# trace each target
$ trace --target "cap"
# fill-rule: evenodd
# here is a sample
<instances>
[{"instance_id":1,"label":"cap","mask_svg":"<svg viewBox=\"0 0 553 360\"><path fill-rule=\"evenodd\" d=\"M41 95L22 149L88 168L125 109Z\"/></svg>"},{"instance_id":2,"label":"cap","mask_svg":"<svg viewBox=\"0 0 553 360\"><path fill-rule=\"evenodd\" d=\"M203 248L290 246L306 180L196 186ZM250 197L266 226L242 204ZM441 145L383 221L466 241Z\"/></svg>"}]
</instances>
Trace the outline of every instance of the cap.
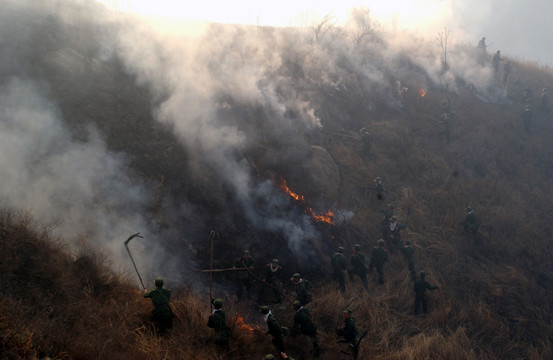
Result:
<instances>
[{"instance_id":1,"label":"cap","mask_svg":"<svg viewBox=\"0 0 553 360\"><path fill-rule=\"evenodd\" d=\"M259 306L259 311L263 314L268 314L270 310L268 306L261 306L260 308Z\"/></svg>"},{"instance_id":2,"label":"cap","mask_svg":"<svg viewBox=\"0 0 553 360\"><path fill-rule=\"evenodd\" d=\"M159 278L156 278L154 283L156 287L160 287L163 286L164 282L162 278L161 277L157 277Z\"/></svg>"},{"instance_id":3,"label":"cap","mask_svg":"<svg viewBox=\"0 0 553 360\"><path fill-rule=\"evenodd\" d=\"M348 308L347 308L343 310L343 313L352 314L352 311Z\"/></svg>"},{"instance_id":4,"label":"cap","mask_svg":"<svg viewBox=\"0 0 553 360\"><path fill-rule=\"evenodd\" d=\"M379 239L378 241L378 245L384 245L384 240L383 239Z\"/></svg>"},{"instance_id":5,"label":"cap","mask_svg":"<svg viewBox=\"0 0 553 360\"><path fill-rule=\"evenodd\" d=\"M407 245L411 245L411 241L410 240L406 240L405 243Z\"/></svg>"},{"instance_id":6,"label":"cap","mask_svg":"<svg viewBox=\"0 0 553 360\"><path fill-rule=\"evenodd\" d=\"M279 262L279 260L275 258L276 259L272 259L272 263L278 264Z\"/></svg>"},{"instance_id":7,"label":"cap","mask_svg":"<svg viewBox=\"0 0 553 360\"><path fill-rule=\"evenodd\" d=\"M420 272L420 276L423 277L427 276L426 275L426 273L424 270Z\"/></svg>"},{"instance_id":8,"label":"cap","mask_svg":"<svg viewBox=\"0 0 553 360\"><path fill-rule=\"evenodd\" d=\"M273 357L275 356L271 354L267 354L267 356L266 354L263 360L274 360L277 358Z\"/></svg>"},{"instance_id":9,"label":"cap","mask_svg":"<svg viewBox=\"0 0 553 360\"><path fill-rule=\"evenodd\" d=\"M360 244L354 244L354 249L356 250L360 250L361 247Z\"/></svg>"},{"instance_id":10,"label":"cap","mask_svg":"<svg viewBox=\"0 0 553 360\"><path fill-rule=\"evenodd\" d=\"M297 309L297 308L301 307L301 305L300 301L296 300L295 300L292 305L293 305L293 307Z\"/></svg>"},{"instance_id":11,"label":"cap","mask_svg":"<svg viewBox=\"0 0 553 360\"><path fill-rule=\"evenodd\" d=\"M341 245L340 247L339 245L338 250L339 253L343 253L344 249Z\"/></svg>"},{"instance_id":12,"label":"cap","mask_svg":"<svg viewBox=\"0 0 553 360\"><path fill-rule=\"evenodd\" d=\"M223 300L221 298L217 298L213 300L213 304L216 309L218 309L222 308L223 304Z\"/></svg>"},{"instance_id":13,"label":"cap","mask_svg":"<svg viewBox=\"0 0 553 360\"><path fill-rule=\"evenodd\" d=\"M300 279L301 277L299 273L294 273L291 279L292 280L296 279Z\"/></svg>"},{"instance_id":14,"label":"cap","mask_svg":"<svg viewBox=\"0 0 553 360\"><path fill-rule=\"evenodd\" d=\"M390 221L396 221L397 219L397 217L396 216L392 216L391 218L390 216Z\"/></svg>"},{"instance_id":15,"label":"cap","mask_svg":"<svg viewBox=\"0 0 553 360\"><path fill-rule=\"evenodd\" d=\"M243 255L249 255L249 251L248 250L244 250L243 253Z\"/></svg>"}]
</instances>

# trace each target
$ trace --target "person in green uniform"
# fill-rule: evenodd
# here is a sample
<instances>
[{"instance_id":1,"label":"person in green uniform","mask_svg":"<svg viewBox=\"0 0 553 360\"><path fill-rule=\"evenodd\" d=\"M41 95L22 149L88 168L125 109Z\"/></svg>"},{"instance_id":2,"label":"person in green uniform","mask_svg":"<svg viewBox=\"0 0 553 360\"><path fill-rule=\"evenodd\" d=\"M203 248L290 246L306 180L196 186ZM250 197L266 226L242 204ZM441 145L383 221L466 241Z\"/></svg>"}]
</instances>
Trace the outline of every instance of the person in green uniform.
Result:
<instances>
[{"instance_id":1,"label":"person in green uniform","mask_svg":"<svg viewBox=\"0 0 553 360\"><path fill-rule=\"evenodd\" d=\"M272 343L275 348L280 352L285 352L284 336L285 336L286 329L283 329L279 321L272 313L268 306L260 306L260 311L264 316L264 320L267 325L267 334L272 336Z\"/></svg>"},{"instance_id":2,"label":"person in green uniform","mask_svg":"<svg viewBox=\"0 0 553 360\"><path fill-rule=\"evenodd\" d=\"M416 277L416 273L414 269L415 268L414 263L414 249L410 240L405 240L405 244L402 248L402 252L405 259L406 259L410 276L414 281Z\"/></svg>"},{"instance_id":3,"label":"person in green uniform","mask_svg":"<svg viewBox=\"0 0 553 360\"><path fill-rule=\"evenodd\" d=\"M295 287L296 295L296 300L299 301L302 306L306 305L312 301L311 286L310 282L302 278L299 273L295 273L290 280L292 281Z\"/></svg>"},{"instance_id":4,"label":"person in green uniform","mask_svg":"<svg viewBox=\"0 0 553 360\"><path fill-rule=\"evenodd\" d=\"M389 220L389 224L384 229L384 239L388 248L392 253L396 249L401 247L401 236L400 231L407 227L403 224L399 224L396 216L391 216Z\"/></svg>"},{"instance_id":5,"label":"person in green uniform","mask_svg":"<svg viewBox=\"0 0 553 360\"><path fill-rule=\"evenodd\" d=\"M337 329L337 335L344 338L344 342L350 344L355 345L358 340L358 331L355 325L355 321L352 316L352 312L350 309L346 309L343 311L344 321L344 326Z\"/></svg>"},{"instance_id":6,"label":"person in green uniform","mask_svg":"<svg viewBox=\"0 0 553 360\"><path fill-rule=\"evenodd\" d=\"M212 300L212 302L214 309L212 313L209 317L207 324L208 327L214 329L215 333L212 338L214 343L226 350L230 350L230 343L231 331L226 322L226 314L223 308L223 301L220 297Z\"/></svg>"},{"instance_id":7,"label":"person in green uniform","mask_svg":"<svg viewBox=\"0 0 553 360\"><path fill-rule=\"evenodd\" d=\"M297 300L293 302L293 306L296 312L294 319L294 325L292 331L292 336L305 335L311 338L312 345L313 347L312 352L314 356L320 356L320 348L317 337L317 329L316 324L313 323L309 310L301 305Z\"/></svg>"},{"instance_id":8,"label":"person in green uniform","mask_svg":"<svg viewBox=\"0 0 553 360\"><path fill-rule=\"evenodd\" d=\"M244 287L248 293L251 287L252 281L252 277L250 272L253 267L254 261L250 254L248 250L244 250L242 256L236 260L234 264L234 268L241 269L245 270L239 270L236 275L237 281L237 290L236 295L239 301L241 300L243 293Z\"/></svg>"},{"instance_id":9,"label":"person in green uniform","mask_svg":"<svg viewBox=\"0 0 553 360\"><path fill-rule=\"evenodd\" d=\"M361 248L360 244L355 244L353 248L353 253L350 259L351 269L349 273L350 275L350 280L354 281L354 275L359 276L365 289L368 289L368 285L367 274L368 268L366 264L366 260L363 253L361 253Z\"/></svg>"},{"instance_id":10,"label":"person in green uniform","mask_svg":"<svg viewBox=\"0 0 553 360\"><path fill-rule=\"evenodd\" d=\"M371 260L369 268L369 271L373 271L371 270L375 267L379 275L378 283L381 285L384 284L384 276L383 267L385 263L389 260L389 256L384 246L385 243L383 239L378 239L378 245L373 248L372 253Z\"/></svg>"},{"instance_id":11,"label":"person in green uniform","mask_svg":"<svg viewBox=\"0 0 553 360\"><path fill-rule=\"evenodd\" d=\"M162 278L159 277L154 280L155 289L148 291L144 290L143 298L150 298L154 307L151 314L152 321L159 335L163 335L168 330L172 329L173 323L173 314L169 304L171 295L171 290L163 288L164 282Z\"/></svg>"},{"instance_id":12,"label":"person in green uniform","mask_svg":"<svg viewBox=\"0 0 553 360\"><path fill-rule=\"evenodd\" d=\"M426 290L430 290L430 291L438 289L438 286L432 286L425 280L426 272L421 270L420 275L420 279L416 280L414 286L415 296L414 311L415 315L420 315L420 305L422 305L423 314L427 314L428 309L426 295Z\"/></svg>"},{"instance_id":13,"label":"person in green uniform","mask_svg":"<svg viewBox=\"0 0 553 360\"><path fill-rule=\"evenodd\" d=\"M332 255L331 261L334 272L334 279L338 282L341 293L345 293L346 288L345 287L345 276L347 269L347 262L344 256L343 251L344 253L344 249L341 245L333 256Z\"/></svg>"},{"instance_id":14,"label":"person in green uniform","mask_svg":"<svg viewBox=\"0 0 553 360\"><path fill-rule=\"evenodd\" d=\"M478 238L478 231L480 224L478 217L471 207L470 206L465 209L467 213L464 221L460 223L463 227L466 234L471 237L476 241Z\"/></svg>"},{"instance_id":15,"label":"person in green uniform","mask_svg":"<svg viewBox=\"0 0 553 360\"><path fill-rule=\"evenodd\" d=\"M279 260L275 258L270 263L266 264L266 267L264 268L262 281L267 284L260 289L259 298L258 302L266 302L267 295L267 291L270 289L274 296L276 303L280 303L282 300L282 284L281 282L282 266L279 265Z\"/></svg>"}]
</instances>

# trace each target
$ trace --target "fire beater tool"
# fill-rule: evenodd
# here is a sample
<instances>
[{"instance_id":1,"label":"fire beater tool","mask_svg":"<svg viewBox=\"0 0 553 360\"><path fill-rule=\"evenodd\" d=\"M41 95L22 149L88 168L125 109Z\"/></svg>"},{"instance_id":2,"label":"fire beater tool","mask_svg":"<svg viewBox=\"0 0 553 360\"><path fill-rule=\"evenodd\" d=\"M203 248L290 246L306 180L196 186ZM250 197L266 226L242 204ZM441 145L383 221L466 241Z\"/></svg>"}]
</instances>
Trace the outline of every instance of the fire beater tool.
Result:
<instances>
[{"instance_id":1,"label":"fire beater tool","mask_svg":"<svg viewBox=\"0 0 553 360\"><path fill-rule=\"evenodd\" d=\"M137 233L128 237L128 238L124 243L125 246L131 260L133 264L135 270L139 278L141 284L144 290L146 290L146 287L145 287L142 279L138 271L137 267L129 249L128 244L133 238L138 237L143 238L143 236L139 235L141 233Z\"/></svg>"}]
</instances>

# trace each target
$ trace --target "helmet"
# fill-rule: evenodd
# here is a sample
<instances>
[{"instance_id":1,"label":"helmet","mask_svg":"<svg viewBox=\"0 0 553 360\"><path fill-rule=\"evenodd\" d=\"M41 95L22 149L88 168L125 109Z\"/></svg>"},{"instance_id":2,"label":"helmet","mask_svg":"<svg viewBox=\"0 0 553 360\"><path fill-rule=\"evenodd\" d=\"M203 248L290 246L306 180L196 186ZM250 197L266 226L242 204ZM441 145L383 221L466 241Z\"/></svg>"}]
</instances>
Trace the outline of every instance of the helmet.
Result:
<instances>
[{"instance_id":1,"label":"helmet","mask_svg":"<svg viewBox=\"0 0 553 360\"><path fill-rule=\"evenodd\" d=\"M278 264L279 262L279 260L275 258L276 259L272 259L272 263Z\"/></svg>"},{"instance_id":2,"label":"helmet","mask_svg":"<svg viewBox=\"0 0 553 360\"><path fill-rule=\"evenodd\" d=\"M354 249L356 250L360 250L361 247L360 244L354 244Z\"/></svg>"},{"instance_id":3,"label":"helmet","mask_svg":"<svg viewBox=\"0 0 553 360\"><path fill-rule=\"evenodd\" d=\"M277 358L273 357L275 356L271 354L267 354L267 356L266 354L263 360L274 360Z\"/></svg>"},{"instance_id":4,"label":"helmet","mask_svg":"<svg viewBox=\"0 0 553 360\"><path fill-rule=\"evenodd\" d=\"M295 300L292 305L293 305L294 308L297 309L301 307L301 305L300 301L296 300Z\"/></svg>"},{"instance_id":5,"label":"helmet","mask_svg":"<svg viewBox=\"0 0 553 360\"><path fill-rule=\"evenodd\" d=\"M343 253L344 252L344 248L341 246L339 246L338 249L338 253Z\"/></svg>"},{"instance_id":6,"label":"helmet","mask_svg":"<svg viewBox=\"0 0 553 360\"><path fill-rule=\"evenodd\" d=\"M263 314L268 314L270 310L268 306L261 306L260 308L259 306L259 311Z\"/></svg>"},{"instance_id":7,"label":"helmet","mask_svg":"<svg viewBox=\"0 0 553 360\"><path fill-rule=\"evenodd\" d=\"M160 287L164 285L164 282L162 278L160 277L159 277L155 279L155 283L154 281L156 287Z\"/></svg>"},{"instance_id":8,"label":"helmet","mask_svg":"<svg viewBox=\"0 0 553 360\"><path fill-rule=\"evenodd\" d=\"M213 300L213 304L216 309L221 309L223 305L223 300L221 298L217 298Z\"/></svg>"},{"instance_id":9,"label":"helmet","mask_svg":"<svg viewBox=\"0 0 553 360\"><path fill-rule=\"evenodd\" d=\"M426 275L426 273L424 270L420 272L420 276L423 277L427 276Z\"/></svg>"},{"instance_id":10,"label":"helmet","mask_svg":"<svg viewBox=\"0 0 553 360\"><path fill-rule=\"evenodd\" d=\"M384 240L383 239L379 239L378 241L378 245L382 246L383 244L384 246Z\"/></svg>"},{"instance_id":11,"label":"helmet","mask_svg":"<svg viewBox=\"0 0 553 360\"><path fill-rule=\"evenodd\" d=\"M291 280L300 279L301 277L299 273L294 273L291 279Z\"/></svg>"}]
</instances>

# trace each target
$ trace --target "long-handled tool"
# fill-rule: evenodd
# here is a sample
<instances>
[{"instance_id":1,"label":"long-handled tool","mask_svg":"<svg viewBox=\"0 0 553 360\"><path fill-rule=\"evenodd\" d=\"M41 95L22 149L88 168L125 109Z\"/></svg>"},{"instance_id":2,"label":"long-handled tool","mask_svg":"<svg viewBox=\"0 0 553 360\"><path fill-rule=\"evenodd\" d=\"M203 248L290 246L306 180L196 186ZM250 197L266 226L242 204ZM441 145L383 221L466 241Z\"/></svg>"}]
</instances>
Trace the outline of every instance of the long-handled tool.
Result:
<instances>
[{"instance_id":1,"label":"long-handled tool","mask_svg":"<svg viewBox=\"0 0 553 360\"><path fill-rule=\"evenodd\" d=\"M209 286L210 306L210 311L213 311L213 301L212 303L213 297L212 291L213 263L213 239L215 235L215 231L211 229L209 237L210 241L210 270L209 274L210 274L209 282Z\"/></svg>"},{"instance_id":2,"label":"long-handled tool","mask_svg":"<svg viewBox=\"0 0 553 360\"><path fill-rule=\"evenodd\" d=\"M138 234L140 234L141 233L137 233L130 236L129 237L124 243L125 246L130 258L132 262L136 272L139 278L141 284L144 290L146 290L146 288L138 271L137 267L129 249L128 244L133 238L137 237L144 238Z\"/></svg>"}]
</instances>

